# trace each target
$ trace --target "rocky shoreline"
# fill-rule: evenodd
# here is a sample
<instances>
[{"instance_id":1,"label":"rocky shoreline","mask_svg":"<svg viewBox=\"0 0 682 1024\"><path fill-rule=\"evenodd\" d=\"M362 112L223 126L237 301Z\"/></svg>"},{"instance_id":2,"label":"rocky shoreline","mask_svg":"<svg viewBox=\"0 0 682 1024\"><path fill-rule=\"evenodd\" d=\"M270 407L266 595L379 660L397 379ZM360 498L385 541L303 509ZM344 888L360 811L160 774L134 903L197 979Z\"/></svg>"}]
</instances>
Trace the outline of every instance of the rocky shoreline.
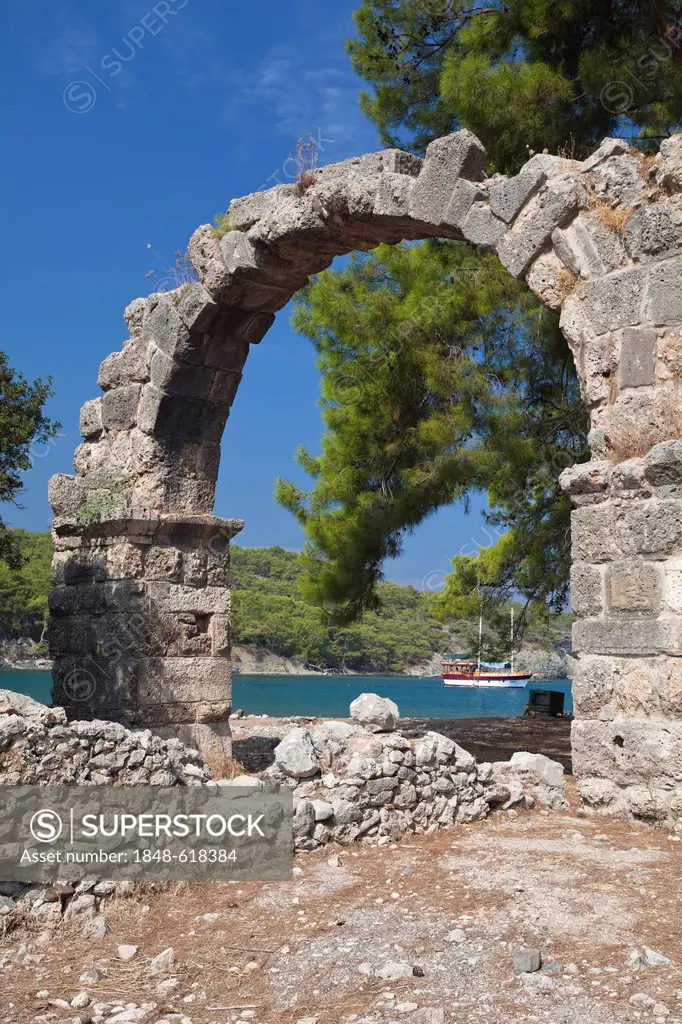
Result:
<instances>
[{"instance_id":1,"label":"rocky shoreline","mask_svg":"<svg viewBox=\"0 0 682 1024\"><path fill-rule=\"evenodd\" d=\"M235 646L232 653L235 672L246 675L268 675L335 676L341 674L336 672L323 672L320 667L310 667L295 658L287 658L262 648ZM0 671L51 671L53 662L44 654L42 646L30 638L0 639ZM573 659L565 651L545 651L530 649L519 655L517 666L519 670L532 672L536 681L571 678ZM435 655L428 661L411 666L405 673L383 672L345 672L349 676L389 678L430 677L440 677L440 655Z\"/></svg>"}]
</instances>

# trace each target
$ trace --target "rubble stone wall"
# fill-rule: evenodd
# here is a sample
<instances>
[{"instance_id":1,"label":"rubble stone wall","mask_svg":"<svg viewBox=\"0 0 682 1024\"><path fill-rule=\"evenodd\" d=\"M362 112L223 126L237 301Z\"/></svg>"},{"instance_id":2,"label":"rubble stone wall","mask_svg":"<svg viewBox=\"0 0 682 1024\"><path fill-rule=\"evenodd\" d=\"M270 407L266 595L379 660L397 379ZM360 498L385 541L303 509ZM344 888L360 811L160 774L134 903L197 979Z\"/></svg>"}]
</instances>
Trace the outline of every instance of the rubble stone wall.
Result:
<instances>
[{"instance_id":1,"label":"rubble stone wall","mask_svg":"<svg viewBox=\"0 0 682 1024\"><path fill-rule=\"evenodd\" d=\"M682 554L680 487L682 473L680 380L682 373L682 135L665 141L656 159L634 152L621 140L609 139L584 163L539 153L514 178L486 177L484 148L470 132L462 131L432 142L423 159L392 149L319 169L311 183L282 186L232 202L226 234L220 239L207 224L195 231L187 252L200 280L171 292L133 301L124 314L131 338L102 364L98 381L104 394L83 406L75 477L56 476L49 487L58 542L57 567L87 557L111 522L154 520L162 537L164 519L182 516L192 548L192 519L204 527L212 512L221 438L251 344L259 342L290 297L337 255L409 239L447 236L497 253L503 265L561 315L561 326L574 354L583 396L590 411L592 462L565 473L563 480L575 501L573 594L578 615L574 646L580 663L576 683L575 767L587 803L640 813L644 804L675 815L682 799L682 721L675 691L682 646L682 608L677 563ZM230 690L227 652L221 685L213 676L212 654L200 654L212 683L203 691L194 653L168 653L160 643L152 659L162 661L149 692L141 660L132 652L111 669L134 722L153 720L165 678L178 695L173 721L191 727L211 704L200 744L211 739L216 704L229 714ZM91 683L78 675L106 635L125 581L105 575L96 581L73 582L104 605L91 615L87 654L52 640L57 676L72 678L71 689L86 694ZM179 633L193 624L178 617L206 613L176 600L178 587L199 591L210 583L175 582L159 597L154 535L136 577L136 612L153 620L170 615ZM80 716L89 702L75 699L56 687L70 714ZM128 553L127 526L120 526L112 547ZM195 641L207 623L197 621L190 640ZM59 611L55 608L52 628L58 632Z\"/></svg>"}]
</instances>

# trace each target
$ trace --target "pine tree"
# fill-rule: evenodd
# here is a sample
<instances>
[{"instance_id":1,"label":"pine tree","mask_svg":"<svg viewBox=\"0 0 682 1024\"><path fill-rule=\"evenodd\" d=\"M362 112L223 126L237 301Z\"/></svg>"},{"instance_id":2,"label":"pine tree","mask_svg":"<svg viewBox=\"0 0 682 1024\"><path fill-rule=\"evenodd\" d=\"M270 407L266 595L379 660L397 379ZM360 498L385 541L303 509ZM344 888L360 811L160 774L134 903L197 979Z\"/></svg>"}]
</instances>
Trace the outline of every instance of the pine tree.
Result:
<instances>
[{"instance_id":1,"label":"pine tree","mask_svg":"<svg viewBox=\"0 0 682 1024\"><path fill-rule=\"evenodd\" d=\"M10 367L5 353L0 350L0 503L18 504L18 495L22 486L22 473L30 468L34 448L48 442L56 433L61 424L51 422L44 414L43 407L48 398L52 395L51 380L29 382L19 373ZM19 565L21 557L17 544L0 518L0 559L15 567Z\"/></svg>"},{"instance_id":2,"label":"pine tree","mask_svg":"<svg viewBox=\"0 0 682 1024\"><path fill-rule=\"evenodd\" d=\"M278 499L296 515L308 536L306 590L337 621L347 622L376 606L384 559L399 554L403 538L437 508L478 491L487 491L490 524L498 538L477 555L456 556L443 593L435 600L442 616L477 614L481 595L489 618L505 631L508 600L524 596L522 619L558 611L567 604L570 560L570 509L556 482L563 467L587 457L587 416L580 402L573 361L554 315L543 309L523 285L512 281L493 258L453 244L428 243L354 259L347 271L322 274L302 298L294 324L318 346L326 431L318 459L301 450L298 457L314 481L308 494L280 480ZM347 44L355 71L374 88L361 94L361 107L377 126L383 143L421 152L433 138L465 126L478 135L487 147L491 170L514 174L533 151L546 150L582 158L607 134L635 134L643 141L672 133L682 119L682 0L634 3L629 0L481 0L365 0L355 15L357 36Z\"/></svg>"}]
</instances>

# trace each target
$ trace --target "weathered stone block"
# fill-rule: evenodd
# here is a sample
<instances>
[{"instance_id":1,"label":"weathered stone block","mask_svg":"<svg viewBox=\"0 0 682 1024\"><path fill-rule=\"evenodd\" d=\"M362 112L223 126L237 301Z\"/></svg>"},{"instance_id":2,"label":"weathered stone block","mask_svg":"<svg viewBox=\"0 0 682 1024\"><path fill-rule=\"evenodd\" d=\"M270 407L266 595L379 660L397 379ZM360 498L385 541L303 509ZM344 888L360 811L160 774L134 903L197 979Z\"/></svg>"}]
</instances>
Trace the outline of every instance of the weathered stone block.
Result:
<instances>
[{"instance_id":1,"label":"weathered stone block","mask_svg":"<svg viewBox=\"0 0 682 1024\"><path fill-rule=\"evenodd\" d=\"M603 609L603 581L600 567L581 562L574 562L571 568L571 581L570 588L572 609L577 614L583 616L599 616Z\"/></svg>"},{"instance_id":2,"label":"weathered stone block","mask_svg":"<svg viewBox=\"0 0 682 1024\"><path fill-rule=\"evenodd\" d=\"M548 241L555 228L564 224L581 208L587 204L587 197L583 186L574 175L552 179L528 204L515 222L513 228L502 237L497 246L497 252L504 266L516 277L521 277Z\"/></svg>"},{"instance_id":3,"label":"weathered stone block","mask_svg":"<svg viewBox=\"0 0 682 1024\"><path fill-rule=\"evenodd\" d=\"M380 179L374 201L374 217L396 219L404 221L406 230L409 230L409 210L414 178L400 174L383 174Z\"/></svg>"},{"instance_id":4,"label":"weathered stone block","mask_svg":"<svg viewBox=\"0 0 682 1024\"><path fill-rule=\"evenodd\" d=\"M185 552L183 559L183 581L185 585L195 587L202 587L206 585L207 577L207 556L205 552L201 551Z\"/></svg>"},{"instance_id":5,"label":"weathered stone block","mask_svg":"<svg viewBox=\"0 0 682 1024\"><path fill-rule=\"evenodd\" d=\"M634 656L650 656L664 654L677 656L682 655L682 618L636 619L615 618L607 621L589 620L578 620L573 627L573 647L578 653L597 654L608 654Z\"/></svg>"},{"instance_id":6,"label":"weathered stone block","mask_svg":"<svg viewBox=\"0 0 682 1024\"><path fill-rule=\"evenodd\" d=\"M646 480L653 486L660 488L676 486L682 483L682 441L676 440L668 440L655 445L642 461L643 471Z\"/></svg>"},{"instance_id":7,"label":"weathered stone block","mask_svg":"<svg viewBox=\"0 0 682 1024\"><path fill-rule=\"evenodd\" d=\"M128 384L145 382L148 378L148 370L147 353L148 343L147 339L139 338L125 343L121 351L110 354L100 365L98 376L98 384L104 390L108 390Z\"/></svg>"},{"instance_id":8,"label":"weathered stone block","mask_svg":"<svg viewBox=\"0 0 682 1024\"><path fill-rule=\"evenodd\" d=\"M136 701L138 662L134 659L120 657L113 659L98 659L93 657L67 656L57 659L53 672L52 700L54 704L66 708L69 718L86 719L100 718L104 720L129 723Z\"/></svg>"},{"instance_id":9,"label":"weathered stone block","mask_svg":"<svg viewBox=\"0 0 682 1024\"><path fill-rule=\"evenodd\" d=\"M230 607L230 596L228 592L216 587L207 587L199 589L184 586L170 585L168 609L175 612L193 612L207 614L219 613L228 614Z\"/></svg>"},{"instance_id":10,"label":"weathered stone block","mask_svg":"<svg viewBox=\"0 0 682 1024\"><path fill-rule=\"evenodd\" d=\"M54 512L59 515L69 514L77 509L87 499L83 482L72 476L64 474L55 474L48 480L48 501Z\"/></svg>"},{"instance_id":11,"label":"weathered stone block","mask_svg":"<svg viewBox=\"0 0 682 1024\"><path fill-rule=\"evenodd\" d=\"M221 549L223 541L221 537L217 536L214 541L209 544L209 549L207 563L207 581L210 586L223 587L229 586L230 582L230 562L227 550L223 551ZM225 547L227 544L227 539L225 538Z\"/></svg>"},{"instance_id":12,"label":"weathered stone block","mask_svg":"<svg viewBox=\"0 0 682 1024\"><path fill-rule=\"evenodd\" d=\"M637 491L643 498L651 495L651 489L645 480L644 465L644 460L640 458L631 458L623 461L613 468L611 475L611 485L614 491Z\"/></svg>"},{"instance_id":13,"label":"weathered stone block","mask_svg":"<svg viewBox=\"0 0 682 1024\"><path fill-rule=\"evenodd\" d=\"M229 614L214 614L211 618L210 628L212 643L212 655L215 657L228 657L231 649L230 628L230 618Z\"/></svg>"},{"instance_id":14,"label":"weathered stone block","mask_svg":"<svg viewBox=\"0 0 682 1024\"><path fill-rule=\"evenodd\" d=\"M574 560L590 563L613 561L622 553L616 541L616 528L617 518L616 511L611 505L599 505L589 507L579 508L572 513L571 522L572 554Z\"/></svg>"},{"instance_id":15,"label":"weathered stone block","mask_svg":"<svg viewBox=\"0 0 682 1024\"><path fill-rule=\"evenodd\" d=\"M229 706L231 699L231 678L229 662L223 658L199 657L176 657L159 659L141 659L138 688L138 699L140 708L150 705L162 705L180 702L223 702Z\"/></svg>"},{"instance_id":16,"label":"weathered stone block","mask_svg":"<svg viewBox=\"0 0 682 1024\"><path fill-rule=\"evenodd\" d=\"M203 362L203 354L200 335L192 334L181 318L177 308L171 299L164 295L157 294L150 297L143 321L144 330L164 353L175 360L191 364L197 364Z\"/></svg>"},{"instance_id":17,"label":"weathered stone block","mask_svg":"<svg viewBox=\"0 0 682 1024\"><path fill-rule=\"evenodd\" d=\"M588 317L597 334L639 324L642 319L642 305L646 280L646 272L638 269L630 269L612 273L598 280L592 280L585 283L580 294Z\"/></svg>"},{"instance_id":18,"label":"weathered stone block","mask_svg":"<svg viewBox=\"0 0 682 1024\"><path fill-rule=\"evenodd\" d=\"M461 229L465 239L478 246L493 251L497 243L506 231L506 226L503 221L496 217L492 212L487 202L475 202L463 223Z\"/></svg>"},{"instance_id":19,"label":"weathered stone block","mask_svg":"<svg viewBox=\"0 0 682 1024\"><path fill-rule=\"evenodd\" d=\"M106 573L108 578L113 580L120 579L136 579L143 575L143 556L141 547L121 540L107 549Z\"/></svg>"},{"instance_id":20,"label":"weathered stone block","mask_svg":"<svg viewBox=\"0 0 682 1024\"><path fill-rule=\"evenodd\" d=\"M647 317L654 325L668 326L682 323L682 256L651 267L647 299Z\"/></svg>"},{"instance_id":21,"label":"weathered stone block","mask_svg":"<svg viewBox=\"0 0 682 1024\"><path fill-rule=\"evenodd\" d=\"M649 561L631 560L632 561L612 563L606 566L606 586L608 609L612 614L629 616L635 614L657 615L660 610L661 604L662 574L657 564Z\"/></svg>"},{"instance_id":22,"label":"weathered stone block","mask_svg":"<svg viewBox=\"0 0 682 1024\"><path fill-rule=\"evenodd\" d=\"M657 259L674 256L682 251L682 208L665 202L644 205L635 210L624 231L624 237L628 252L637 263L649 263Z\"/></svg>"},{"instance_id":23,"label":"weathered stone block","mask_svg":"<svg viewBox=\"0 0 682 1024\"><path fill-rule=\"evenodd\" d=\"M179 363L172 359L163 352L157 349L151 359L150 372L150 379L152 384L159 389L169 394L175 394L192 398L205 398L208 394L215 374L209 367L201 366L190 366L183 363Z\"/></svg>"},{"instance_id":24,"label":"weathered stone block","mask_svg":"<svg viewBox=\"0 0 682 1024\"><path fill-rule=\"evenodd\" d=\"M675 501L660 501L651 499L629 503L624 509L618 523L618 546L624 554L639 554L654 558L663 558L678 552L682 535L682 518L680 514L680 503Z\"/></svg>"},{"instance_id":25,"label":"weathered stone block","mask_svg":"<svg viewBox=\"0 0 682 1024\"><path fill-rule=\"evenodd\" d=\"M576 661L572 689L576 711L580 718L599 718L603 720L615 720L620 716L665 716L673 718L682 718L682 659L675 657L611 657L596 655L583 655Z\"/></svg>"},{"instance_id":26,"label":"weathered stone block","mask_svg":"<svg viewBox=\"0 0 682 1024\"><path fill-rule=\"evenodd\" d=\"M95 653L96 645L93 619L87 615L81 614L58 617L52 617L48 624L47 637L52 657L60 657L66 655L79 655L84 656Z\"/></svg>"},{"instance_id":27,"label":"weathered stone block","mask_svg":"<svg viewBox=\"0 0 682 1024\"><path fill-rule=\"evenodd\" d=\"M156 581L180 582L182 578L182 552L175 547L165 547L153 546L145 554L144 571L145 579Z\"/></svg>"},{"instance_id":28,"label":"weathered stone block","mask_svg":"<svg viewBox=\"0 0 682 1024\"><path fill-rule=\"evenodd\" d=\"M460 178L455 184L451 194L449 202L444 214L443 223L449 227L460 230L470 211L475 201L487 199L486 193L482 185Z\"/></svg>"},{"instance_id":29,"label":"weathered stone block","mask_svg":"<svg viewBox=\"0 0 682 1024\"><path fill-rule=\"evenodd\" d=\"M660 150L663 161L659 172L661 184L672 191L682 191L682 135L676 134L670 138L662 140Z\"/></svg>"},{"instance_id":30,"label":"weathered stone block","mask_svg":"<svg viewBox=\"0 0 682 1024\"><path fill-rule=\"evenodd\" d=\"M628 152L628 143L621 139L606 137L598 148L582 164L583 171L588 172L593 170L600 164L614 156L621 155Z\"/></svg>"},{"instance_id":31,"label":"weathered stone block","mask_svg":"<svg viewBox=\"0 0 682 1024\"><path fill-rule=\"evenodd\" d=\"M482 180L485 161L485 150L479 141L466 129L436 140L428 146L423 166L414 186L410 206L411 218L438 226L446 221L446 214L457 180L462 177L472 181Z\"/></svg>"},{"instance_id":32,"label":"weathered stone block","mask_svg":"<svg viewBox=\"0 0 682 1024\"><path fill-rule=\"evenodd\" d=\"M604 722L589 720L574 720L572 727L573 767L575 775L604 778L618 785L647 784L651 786L670 786L682 781L682 722L662 722L643 717Z\"/></svg>"},{"instance_id":33,"label":"weathered stone block","mask_svg":"<svg viewBox=\"0 0 682 1024\"><path fill-rule=\"evenodd\" d=\"M665 602L670 609L677 612L682 612L682 558L677 557L670 559L663 563L664 580L663 589L663 594Z\"/></svg>"},{"instance_id":34,"label":"weathered stone block","mask_svg":"<svg viewBox=\"0 0 682 1024\"><path fill-rule=\"evenodd\" d=\"M81 409L80 414L80 433L85 438L97 438L101 433L103 428L102 419L102 400L98 398L86 402Z\"/></svg>"},{"instance_id":35,"label":"weathered stone block","mask_svg":"<svg viewBox=\"0 0 682 1024\"><path fill-rule=\"evenodd\" d=\"M584 212L578 215L566 229L556 229L552 235L552 241L557 255L573 273L585 279L597 276L622 268L627 261L624 247L619 235L603 226L593 214Z\"/></svg>"},{"instance_id":36,"label":"weathered stone block","mask_svg":"<svg viewBox=\"0 0 682 1024\"><path fill-rule=\"evenodd\" d=\"M586 494L604 494L607 490L612 469L611 464L604 460L593 459L589 462L577 464L566 468L560 475L560 483L563 490L572 496Z\"/></svg>"},{"instance_id":37,"label":"weathered stone block","mask_svg":"<svg viewBox=\"0 0 682 1024\"><path fill-rule=\"evenodd\" d=\"M528 170L524 169L521 173L509 179L502 179L490 181L489 189L492 212L506 223L511 223L529 199L547 181L547 176L544 170L539 165Z\"/></svg>"},{"instance_id":38,"label":"weathered stone block","mask_svg":"<svg viewBox=\"0 0 682 1024\"><path fill-rule=\"evenodd\" d=\"M574 662L572 685L572 693L576 715L582 718L597 717L599 713L614 697L617 664L624 660L606 656L581 654ZM637 664L645 660L638 659Z\"/></svg>"},{"instance_id":39,"label":"weathered stone block","mask_svg":"<svg viewBox=\"0 0 682 1024\"><path fill-rule=\"evenodd\" d=\"M210 389L207 396L208 402L207 408L214 406L222 411L230 408L233 402L242 378L241 374L235 371L214 370L212 374Z\"/></svg>"},{"instance_id":40,"label":"weathered stone block","mask_svg":"<svg viewBox=\"0 0 682 1024\"><path fill-rule=\"evenodd\" d=\"M219 312L219 306L201 284L190 284L185 287L177 308L181 320L190 331L207 331Z\"/></svg>"},{"instance_id":41,"label":"weathered stone block","mask_svg":"<svg viewBox=\"0 0 682 1024\"><path fill-rule=\"evenodd\" d=\"M638 387L654 384L657 332L652 330L627 328L623 332L621 343L619 363L619 384L621 388Z\"/></svg>"},{"instance_id":42,"label":"weathered stone block","mask_svg":"<svg viewBox=\"0 0 682 1024\"><path fill-rule=\"evenodd\" d=\"M219 297L228 288L230 275L222 259L219 240L211 226L206 224L197 228L190 239L187 250L187 255L198 274L204 287L213 298Z\"/></svg>"},{"instance_id":43,"label":"weathered stone block","mask_svg":"<svg viewBox=\"0 0 682 1024\"><path fill-rule=\"evenodd\" d=\"M141 391L141 385L133 384L116 388L105 393L101 400L102 426L107 430L123 430L130 429L136 423L137 409Z\"/></svg>"},{"instance_id":44,"label":"weathered stone block","mask_svg":"<svg viewBox=\"0 0 682 1024\"><path fill-rule=\"evenodd\" d=\"M131 728L149 728L162 735L176 736L183 742L193 744L195 749L199 748L208 754L217 744L221 749L229 736L229 726L228 722L231 712L231 704L225 700L211 701L193 700L151 704L139 704L134 706L131 718ZM226 736L220 736L220 728L225 728ZM141 663L140 671L144 673L144 663Z\"/></svg>"},{"instance_id":45,"label":"weathered stone block","mask_svg":"<svg viewBox=\"0 0 682 1024\"><path fill-rule=\"evenodd\" d=\"M567 279L570 288L570 274L565 265L554 253L543 253L534 261L526 274L526 281L530 288L546 306L553 310L559 310L566 297Z\"/></svg>"}]
</instances>

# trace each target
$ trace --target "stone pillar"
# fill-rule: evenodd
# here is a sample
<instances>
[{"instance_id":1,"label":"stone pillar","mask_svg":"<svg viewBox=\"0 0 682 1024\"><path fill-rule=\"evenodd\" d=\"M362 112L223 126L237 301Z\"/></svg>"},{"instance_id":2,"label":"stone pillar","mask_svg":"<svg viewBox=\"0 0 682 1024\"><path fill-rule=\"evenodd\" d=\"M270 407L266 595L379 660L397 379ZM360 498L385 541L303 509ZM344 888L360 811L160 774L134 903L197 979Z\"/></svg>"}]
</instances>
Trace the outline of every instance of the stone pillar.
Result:
<instances>
[{"instance_id":1,"label":"stone pillar","mask_svg":"<svg viewBox=\"0 0 682 1024\"><path fill-rule=\"evenodd\" d=\"M54 521L53 588L50 599L49 643L55 659L53 701L65 707L70 717L120 721L128 727L150 728L163 735L175 735L205 755L229 753L229 717L231 709L229 542L244 524L208 516L131 516L90 522L63 517Z\"/></svg>"},{"instance_id":2,"label":"stone pillar","mask_svg":"<svg viewBox=\"0 0 682 1024\"><path fill-rule=\"evenodd\" d=\"M576 717L572 729L573 767L582 800L588 807L670 824L682 820L682 440L657 440L680 435L680 371L682 367L682 330L655 326L665 318L682 322L682 259L668 261L667 272L678 274L677 311L660 308L651 285L665 264L653 269L644 287L645 302L631 319L641 316L645 323L582 338L585 355L596 344L612 353L611 361L593 362L595 372L587 376L587 386L604 392L592 409L592 462L565 471L561 480L576 506L572 516L572 605L578 616L573 633L573 649L577 659L573 687ZM617 324L619 307L615 305L605 322ZM597 373L611 362L613 373ZM632 291L628 288L623 301L631 301Z\"/></svg>"}]
</instances>

